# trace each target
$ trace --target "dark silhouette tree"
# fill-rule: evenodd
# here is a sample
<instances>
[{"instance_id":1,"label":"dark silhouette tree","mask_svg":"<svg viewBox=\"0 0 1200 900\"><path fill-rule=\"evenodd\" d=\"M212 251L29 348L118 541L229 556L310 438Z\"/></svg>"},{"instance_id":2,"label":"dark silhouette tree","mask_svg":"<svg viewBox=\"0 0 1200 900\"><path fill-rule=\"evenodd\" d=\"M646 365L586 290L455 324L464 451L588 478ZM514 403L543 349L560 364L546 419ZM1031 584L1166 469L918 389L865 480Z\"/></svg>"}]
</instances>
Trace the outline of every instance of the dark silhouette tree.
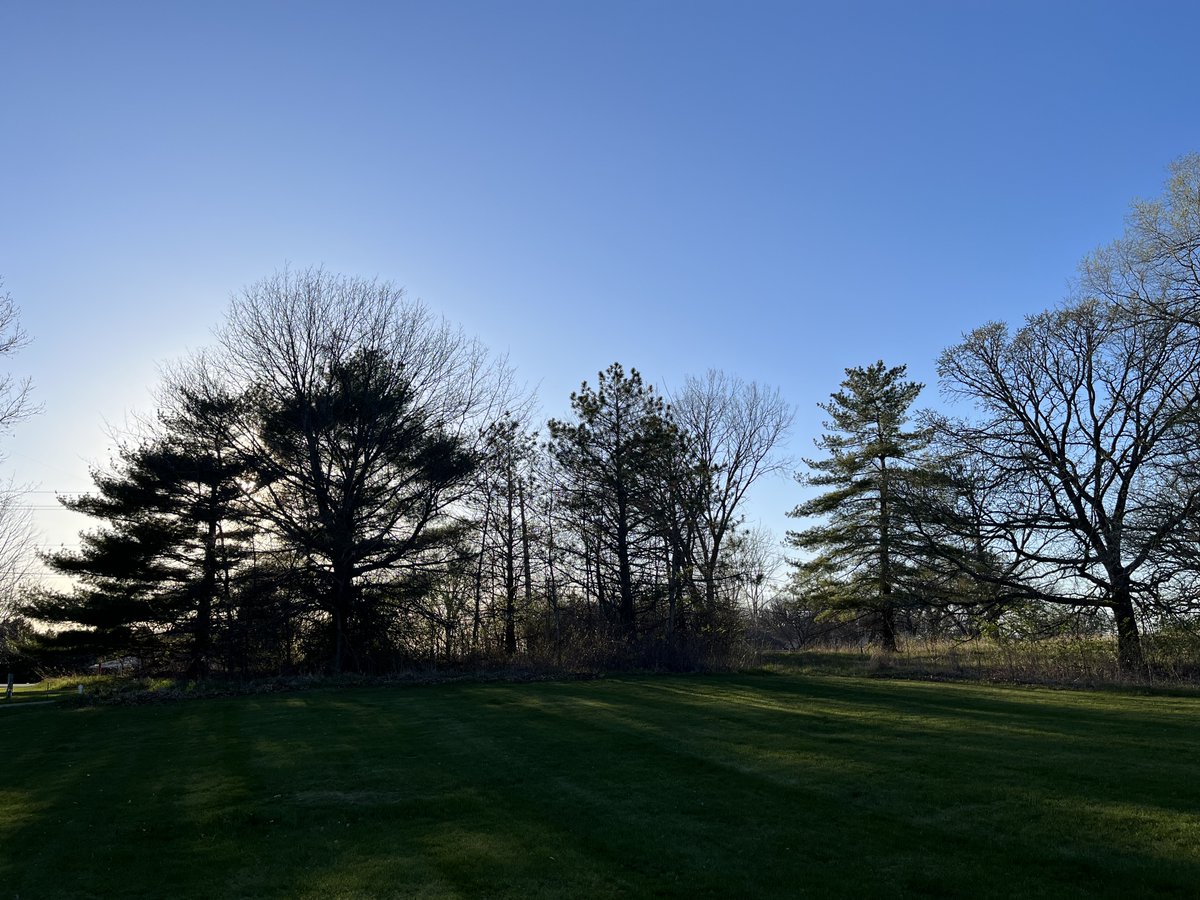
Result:
<instances>
[{"instance_id":1,"label":"dark silhouette tree","mask_svg":"<svg viewBox=\"0 0 1200 900\"><path fill-rule=\"evenodd\" d=\"M96 492L59 500L65 507L99 521L101 526L81 534L81 548L47 553L43 559L51 569L80 582L70 593L45 589L35 593L24 612L38 620L66 627L41 638L47 654L131 654L148 661L182 662L191 676L206 677L212 666L217 611L232 612L234 574L242 562L252 528L242 497L247 468L228 442L238 400L210 390L211 385L180 385L174 389L175 408L160 414L155 436L123 448L110 471L93 470Z\"/></svg>"},{"instance_id":2,"label":"dark silhouette tree","mask_svg":"<svg viewBox=\"0 0 1200 900\"><path fill-rule=\"evenodd\" d=\"M1029 318L1014 334L998 322L976 329L942 355L938 365L945 392L974 403L978 417L942 421L943 441L975 470L980 503L969 525L980 534L990 555L1014 561L1013 565L971 571L977 576L1043 601L1109 610L1115 620L1121 669L1132 673L1142 664L1137 607L1151 608L1175 570L1163 553L1182 544L1195 545L1200 504L1196 451L1200 349L1190 324L1155 309L1086 298Z\"/></svg>"},{"instance_id":3,"label":"dark silhouette tree","mask_svg":"<svg viewBox=\"0 0 1200 900\"><path fill-rule=\"evenodd\" d=\"M380 641L387 631L386 590L372 575L386 578L397 597L421 585L428 570L442 562L442 552L454 546L461 527L443 514L449 495L463 488L476 463L473 454L462 442L439 427L417 404L401 363L365 349L342 361L332 363L304 396L273 401L268 395L255 396L254 411L259 454L252 458L262 515L274 525L279 543L314 560L314 572L335 628L334 670L378 666L371 654L388 650Z\"/></svg>"},{"instance_id":4,"label":"dark silhouette tree","mask_svg":"<svg viewBox=\"0 0 1200 900\"><path fill-rule=\"evenodd\" d=\"M438 619L425 600L436 581L462 555L463 524L452 513L471 488L483 428L509 400L503 367L490 363L481 347L388 284L334 276L319 270L280 273L255 285L234 300L222 337L228 378L248 396L236 440L256 479L248 495L257 515L270 526L277 548L305 561L314 600L330 621L330 665L334 671L385 667L410 614Z\"/></svg>"},{"instance_id":5,"label":"dark silhouette tree","mask_svg":"<svg viewBox=\"0 0 1200 900\"><path fill-rule=\"evenodd\" d=\"M473 639L477 639L481 621L481 606L487 585L498 583L500 590L504 653L509 656L517 654L517 610L529 611L533 603L533 554L529 507L533 485L533 466L536 447L536 435L527 431L515 417L506 415L486 429L483 447L484 453L478 474L478 489L484 509L479 524L479 559L476 566L477 578Z\"/></svg>"},{"instance_id":6,"label":"dark silhouette tree","mask_svg":"<svg viewBox=\"0 0 1200 900\"><path fill-rule=\"evenodd\" d=\"M596 593L602 606L629 636L636 631L641 566L652 553L659 531L655 521L660 509L653 500L659 461L676 439L677 431L668 418L665 404L634 368L627 376L621 364L615 363L599 375L595 389L585 383L570 397L575 421L550 420L550 449L565 478L568 502L589 557L585 564L596 566Z\"/></svg>"}]
</instances>

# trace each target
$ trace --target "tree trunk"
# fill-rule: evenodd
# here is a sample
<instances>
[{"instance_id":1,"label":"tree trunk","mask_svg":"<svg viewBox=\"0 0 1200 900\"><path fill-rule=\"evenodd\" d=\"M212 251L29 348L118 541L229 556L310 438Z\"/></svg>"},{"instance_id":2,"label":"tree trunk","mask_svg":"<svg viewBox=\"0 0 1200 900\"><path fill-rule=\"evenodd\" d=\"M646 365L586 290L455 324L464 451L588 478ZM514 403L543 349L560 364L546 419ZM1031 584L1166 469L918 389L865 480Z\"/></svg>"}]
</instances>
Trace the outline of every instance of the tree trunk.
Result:
<instances>
[{"instance_id":1,"label":"tree trunk","mask_svg":"<svg viewBox=\"0 0 1200 900\"><path fill-rule=\"evenodd\" d=\"M527 521L525 496L523 483L518 481L518 496L520 516L520 524L523 558L523 562L525 585L525 600L527 608L531 608L533 599L532 588L532 572L531 545Z\"/></svg>"},{"instance_id":2,"label":"tree trunk","mask_svg":"<svg viewBox=\"0 0 1200 900\"><path fill-rule=\"evenodd\" d=\"M546 523L547 537L547 549L546 562L548 577L546 589L547 593L547 598L551 605L554 617L555 648L556 664L561 666L562 661L560 617L556 576L554 562L556 550L553 525L553 513L548 510Z\"/></svg>"},{"instance_id":3,"label":"tree trunk","mask_svg":"<svg viewBox=\"0 0 1200 900\"><path fill-rule=\"evenodd\" d=\"M705 610L711 618L716 607L717 586L716 582L717 576L717 552L714 546L710 554L706 554L702 575L704 583Z\"/></svg>"},{"instance_id":4,"label":"tree trunk","mask_svg":"<svg viewBox=\"0 0 1200 900\"><path fill-rule=\"evenodd\" d=\"M703 576L705 584L705 602L706 610L710 620L715 620L717 607L718 583L718 570L722 545L726 529L722 527L712 529L709 539L711 543L705 555L705 559Z\"/></svg>"},{"instance_id":5,"label":"tree trunk","mask_svg":"<svg viewBox=\"0 0 1200 900\"><path fill-rule=\"evenodd\" d=\"M1144 662L1139 632L1128 586L1122 585L1114 589L1112 607L1116 624L1118 640L1118 662L1121 673L1125 675L1135 675L1142 671Z\"/></svg>"},{"instance_id":6,"label":"tree trunk","mask_svg":"<svg viewBox=\"0 0 1200 900\"><path fill-rule=\"evenodd\" d=\"M203 569L196 611L195 633L191 663L189 667L191 676L203 680L209 673L212 637L212 614L213 600L217 591L217 570L218 566L216 548L217 522L209 520L205 543Z\"/></svg>"},{"instance_id":7,"label":"tree trunk","mask_svg":"<svg viewBox=\"0 0 1200 900\"><path fill-rule=\"evenodd\" d=\"M880 566L879 580L880 604L877 632L879 648L888 653L893 653L897 651L895 620L892 597L892 584L890 558L890 517L887 461L887 457L880 457L880 544L879 548Z\"/></svg>"},{"instance_id":8,"label":"tree trunk","mask_svg":"<svg viewBox=\"0 0 1200 900\"><path fill-rule=\"evenodd\" d=\"M626 632L632 636L635 629L635 611L633 594L632 571L629 548L628 508L624 497L618 497L618 512L616 537L618 560L618 584L620 596L619 621Z\"/></svg>"},{"instance_id":9,"label":"tree trunk","mask_svg":"<svg viewBox=\"0 0 1200 900\"><path fill-rule=\"evenodd\" d=\"M896 653L898 648L897 643L894 612L890 606L886 605L880 611L876 632L878 648L887 653Z\"/></svg>"},{"instance_id":10,"label":"tree trunk","mask_svg":"<svg viewBox=\"0 0 1200 900\"><path fill-rule=\"evenodd\" d=\"M333 590L333 606L335 629L334 674L342 674L348 663L355 663L352 638L353 594L354 585L352 575L341 570L339 566L335 566L333 574L334 579Z\"/></svg>"},{"instance_id":11,"label":"tree trunk","mask_svg":"<svg viewBox=\"0 0 1200 900\"><path fill-rule=\"evenodd\" d=\"M487 530L489 526L491 511L491 493L489 489L486 496L485 514L480 535L480 548L474 588L474 613L472 626L471 647L473 653L478 652L478 641L481 624L481 608L483 584L484 557L486 553L487 537Z\"/></svg>"},{"instance_id":12,"label":"tree trunk","mask_svg":"<svg viewBox=\"0 0 1200 900\"><path fill-rule=\"evenodd\" d=\"M333 664L333 674L337 675L342 673L343 661L343 635L344 631L342 610L336 604L334 609L335 643L335 648Z\"/></svg>"},{"instance_id":13,"label":"tree trunk","mask_svg":"<svg viewBox=\"0 0 1200 900\"><path fill-rule=\"evenodd\" d=\"M506 494L506 519L504 524L505 546L504 550L505 598L504 618L505 634L505 654L511 658L516 652L515 621L515 602L517 590L515 517L515 493L511 468L507 479Z\"/></svg>"}]
</instances>

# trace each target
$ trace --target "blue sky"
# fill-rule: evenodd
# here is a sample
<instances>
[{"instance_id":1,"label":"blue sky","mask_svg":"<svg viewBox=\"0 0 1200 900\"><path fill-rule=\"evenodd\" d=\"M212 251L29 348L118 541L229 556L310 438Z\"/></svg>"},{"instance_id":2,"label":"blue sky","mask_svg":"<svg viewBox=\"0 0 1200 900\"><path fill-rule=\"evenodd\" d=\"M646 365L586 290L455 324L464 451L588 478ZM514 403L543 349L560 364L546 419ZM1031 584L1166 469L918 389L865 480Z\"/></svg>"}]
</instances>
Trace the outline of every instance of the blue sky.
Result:
<instances>
[{"instance_id":1,"label":"blue sky","mask_svg":"<svg viewBox=\"0 0 1200 900\"><path fill-rule=\"evenodd\" d=\"M287 263L393 280L503 353L538 390L546 416L565 413L569 392L615 359L669 385L712 366L778 386L799 409L791 452L811 454L824 400L849 367L883 358L933 385L935 356L964 331L994 318L1015 321L1058 301L1083 254L1118 235L1131 198L1157 194L1170 160L1200 147L1195 41L1200 11L1196 3L946 2L834 3L577 2L315 3L22 3L0 2L0 271L37 343L7 364L35 381L45 412L6 440L8 472L45 490L86 490L88 465L108 459L109 426L148 406L158 364L207 343L232 293ZM750 513L782 534L801 488L782 479L759 490ZM70 543L78 525L64 512L38 511L47 544Z\"/></svg>"}]
</instances>

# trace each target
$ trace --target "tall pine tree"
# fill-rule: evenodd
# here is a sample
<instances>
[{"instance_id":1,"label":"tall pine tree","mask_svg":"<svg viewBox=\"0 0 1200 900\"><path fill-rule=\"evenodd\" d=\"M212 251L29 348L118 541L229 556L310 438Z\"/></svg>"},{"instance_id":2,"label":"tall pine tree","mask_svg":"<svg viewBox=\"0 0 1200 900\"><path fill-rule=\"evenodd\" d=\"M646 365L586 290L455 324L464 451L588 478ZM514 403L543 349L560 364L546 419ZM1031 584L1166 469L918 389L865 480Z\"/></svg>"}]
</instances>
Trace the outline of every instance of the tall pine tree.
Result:
<instances>
[{"instance_id":1,"label":"tall pine tree","mask_svg":"<svg viewBox=\"0 0 1200 900\"><path fill-rule=\"evenodd\" d=\"M802 484L829 489L788 513L795 518L820 517L823 522L799 531L787 532L790 545L811 555L795 564L815 603L829 612L855 614L869 626L872 642L885 651L895 651L897 634L896 612L912 600L908 528L900 499L908 485L923 477L917 461L930 439L922 430L907 430L910 408L924 386L906 379L906 366L889 368L881 361L867 367L848 368L840 389L821 408L828 414L827 431L815 444L829 455L819 460L805 460L811 474L798 477Z\"/></svg>"},{"instance_id":2,"label":"tall pine tree","mask_svg":"<svg viewBox=\"0 0 1200 900\"><path fill-rule=\"evenodd\" d=\"M617 362L599 374L595 389L585 383L570 397L575 421L549 421L550 449L565 479L569 505L587 547L590 534L593 549L585 553L585 567L595 566L597 596L601 609L630 636L638 630L638 597L655 595L654 586L646 583L661 539L661 498L654 496L660 485L663 457L679 440L665 404L634 368L627 374Z\"/></svg>"}]
</instances>

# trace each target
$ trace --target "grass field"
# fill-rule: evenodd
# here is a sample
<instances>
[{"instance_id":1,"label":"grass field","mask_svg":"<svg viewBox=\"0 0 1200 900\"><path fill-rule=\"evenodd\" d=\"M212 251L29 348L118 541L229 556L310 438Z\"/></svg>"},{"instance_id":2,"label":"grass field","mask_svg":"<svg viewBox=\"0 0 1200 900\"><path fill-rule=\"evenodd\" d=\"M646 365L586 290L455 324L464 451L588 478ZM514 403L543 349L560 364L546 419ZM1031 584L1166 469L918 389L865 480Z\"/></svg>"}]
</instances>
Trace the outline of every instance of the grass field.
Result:
<instances>
[{"instance_id":1,"label":"grass field","mask_svg":"<svg viewBox=\"0 0 1200 900\"><path fill-rule=\"evenodd\" d=\"M1198 896L1200 883L1200 699L820 676L766 675L612 678L593 681L360 688L182 702L159 706L0 709L0 897L331 896Z\"/></svg>"},{"instance_id":2,"label":"grass field","mask_svg":"<svg viewBox=\"0 0 1200 900\"><path fill-rule=\"evenodd\" d=\"M16 684L12 697L4 700L0 700L0 710L8 703L43 703L69 699L76 693L77 685L82 682L92 683L98 680L91 675L72 679L61 678L51 679L35 684Z\"/></svg>"}]
</instances>

